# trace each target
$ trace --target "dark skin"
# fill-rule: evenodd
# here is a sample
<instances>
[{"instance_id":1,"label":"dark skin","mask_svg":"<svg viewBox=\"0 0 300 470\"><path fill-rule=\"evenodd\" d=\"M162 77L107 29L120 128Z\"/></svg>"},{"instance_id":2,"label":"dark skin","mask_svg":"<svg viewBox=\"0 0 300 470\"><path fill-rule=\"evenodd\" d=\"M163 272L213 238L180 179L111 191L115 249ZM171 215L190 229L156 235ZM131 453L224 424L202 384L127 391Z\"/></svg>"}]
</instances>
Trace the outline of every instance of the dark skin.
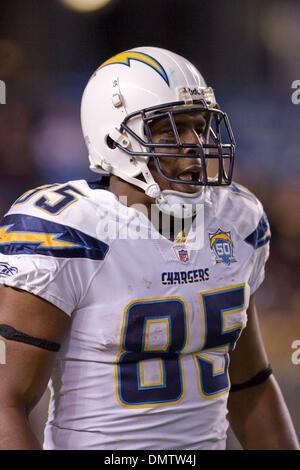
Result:
<instances>
[{"instance_id":1,"label":"dark skin","mask_svg":"<svg viewBox=\"0 0 300 470\"><path fill-rule=\"evenodd\" d=\"M31 429L28 420L29 413L42 396L49 380L55 359L55 353L30 345L3 339L6 345L7 364L0 366L0 449L40 449L40 444ZM299 450L299 444L285 403L275 378L271 375L264 383L252 388L230 393L228 404L230 422L237 437L245 449L282 449ZM69 317L61 310L44 300L27 292L3 286L0 290L0 323L6 323L23 332L36 337L61 343L68 332L70 321ZM266 367L269 362L261 337L255 304L255 299L253 294L248 308L248 324L237 343L235 350L230 355L230 375L232 383L240 383L248 380ZM127 195L128 205L143 203L149 208L154 201L137 188L112 175L109 189L118 196ZM176 176L186 169L188 165L200 165L197 156L186 159L161 158L161 166L171 176ZM181 139L199 140L193 119L189 119L182 126ZM163 189L187 190L186 185L169 183L161 179L154 167L150 166L153 176ZM151 130L157 142L167 140L163 129L158 122L157 127ZM188 190L195 191L195 187Z\"/></svg>"},{"instance_id":2,"label":"dark skin","mask_svg":"<svg viewBox=\"0 0 300 470\"><path fill-rule=\"evenodd\" d=\"M191 167L197 176L195 171L201 172L201 164L200 160L197 156L196 149L184 148L181 153L189 153L195 155L192 157L179 159L175 157L162 157L159 159L162 170L170 177L179 179L179 175ZM183 115L175 119L180 134L181 142L186 143L198 144L201 140L201 133L206 129L206 121L200 114L196 116ZM154 200L148 196L140 189L133 185L121 180L113 174L110 178L110 185L109 189L118 196L126 195L128 199L128 206L139 203L146 205L149 209L154 202ZM162 191L170 189L183 192L195 192L199 190L199 186L177 183L179 184L169 182L160 175L153 160L154 159L150 159L148 165L150 171ZM154 142L159 144L168 143L174 143L174 136L169 123L168 119L162 119L154 123L151 127L151 131ZM166 151L175 155L179 150L174 149L163 148L156 150L162 152Z\"/></svg>"},{"instance_id":3,"label":"dark skin","mask_svg":"<svg viewBox=\"0 0 300 470\"><path fill-rule=\"evenodd\" d=\"M155 201L148 196L139 188L124 181L111 174L109 190L118 196L126 194L128 201L128 206L139 203L151 208L151 204ZM182 172L191 167L201 170L201 163L194 149L184 148L182 153L195 153L194 157L181 159L169 157L160 157L160 166L167 176L177 178ZM153 160L154 159L150 159L148 165L150 171L162 191L169 189L184 192L193 192L198 191L199 187L193 185L183 184L178 184L169 182L160 175ZM174 142L173 134L167 120L163 120L155 123L151 129L154 142L160 144ZM194 128L195 122L194 118L187 116L182 116L180 121L182 128L181 138L183 142L190 142L194 144L199 144L199 137ZM177 154L176 149L171 149L161 148L159 151L163 152L165 150L171 153ZM200 117L203 130L205 127L205 121Z\"/></svg>"}]
</instances>

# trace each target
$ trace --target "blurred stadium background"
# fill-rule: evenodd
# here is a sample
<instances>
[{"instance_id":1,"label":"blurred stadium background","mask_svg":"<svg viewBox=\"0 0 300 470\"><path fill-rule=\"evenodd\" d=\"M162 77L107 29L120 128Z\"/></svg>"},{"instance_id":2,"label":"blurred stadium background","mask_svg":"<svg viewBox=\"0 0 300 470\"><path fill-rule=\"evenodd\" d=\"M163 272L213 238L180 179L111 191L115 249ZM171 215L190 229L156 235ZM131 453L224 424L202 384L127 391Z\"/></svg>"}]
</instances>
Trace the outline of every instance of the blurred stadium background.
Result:
<instances>
[{"instance_id":1,"label":"blurred stadium background","mask_svg":"<svg viewBox=\"0 0 300 470\"><path fill-rule=\"evenodd\" d=\"M238 146L234 180L249 187L263 202L270 220L273 237L264 286L258 293L259 316L268 354L300 436L300 407L297 400L300 395L300 367L291 362L292 342L300 337L300 298L299 275L300 247L299 188L300 166L300 106L292 103L292 82L300 78L299 60L300 42L300 3L295 0L120 0L107 1L103 8L96 8L99 0L15 0L0 3L0 79L6 83L6 105L0 105L0 214L1 218L17 197L28 189L44 184L78 178L95 179L95 175L88 170L87 154L81 134L79 114L81 93L90 75L104 60L120 51L143 45L152 45L170 49L188 58L198 66L209 84L215 88L218 100L229 115ZM47 392L31 417L38 436L42 439L48 396ZM230 431L227 449L239 449L239 445ZM91 11L79 11L88 7Z\"/></svg>"}]
</instances>

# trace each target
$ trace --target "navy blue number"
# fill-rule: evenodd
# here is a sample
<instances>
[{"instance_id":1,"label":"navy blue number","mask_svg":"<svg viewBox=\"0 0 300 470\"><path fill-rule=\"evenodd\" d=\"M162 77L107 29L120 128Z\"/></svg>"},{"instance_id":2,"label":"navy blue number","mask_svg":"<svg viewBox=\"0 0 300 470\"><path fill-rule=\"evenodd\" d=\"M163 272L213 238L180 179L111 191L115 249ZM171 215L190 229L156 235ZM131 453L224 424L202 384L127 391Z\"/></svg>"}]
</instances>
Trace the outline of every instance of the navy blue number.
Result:
<instances>
[{"instance_id":1,"label":"navy blue number","mask_svg":"<svg viewBox=\"0 0 300 470\"><path fill-rule=\"evenodd\" d=\"M119 357L117 368L117 392L118 398L122 405L133 406L144 406L176 403L181 399L184 393L184 384L180 354L184 349L187 343L187 312L184 302L178 298L170 298L146 301L136 301L130 305L125 313L125 321L122 338L122 352ZM164 322L165 343L156 347L148 342L149 325ZM145 383L142 376L143 362L143 361L154 359L153 367L160 368L160 379L154 383Z\"/></svg>"},{"instance_id":2,"label":"navy blue number","mask_svg":"<svg viewBox=\"0 0 300 470\"><path fill-rule=\"evenodd\" d=\"M53 204L49 202L48 198L44 195L36 201L34 205L39 208L53 215L57 215L58 214L67 207L74 202L77 201L77 198L73 193L83 196L85 196L84 194L72 185L65 185L52 192L62 195L61 196L60 200Z\"/></svg>"},{"instance_id":3,"label":"navy blue number","mask_svg":"<svg viewBox=\"0 0 300 470\"><path fill-rule=\"evenodd\" d=\"M33 196L39 192L49 188L59 185L56 183L54 184L46 185L38 187L34 189L28 191L16 200L12 206L13 206L25 203L27 201Z\"/></svg>"},{"instance_id":4,"label":"navy blue number","mask_svg":"<svg viewBox=\"0 0 300 470\"><path fill-rule=\"evenodd\" d=\"M243 328L243 324L239 323L229 322L230 315L244 309L245 301L244 284L239 286L228 288L223 290L208 292L200 295L205 328L204 341L200 352L194 354L198 374L199 386L199 390L202 396L206 398L212 398L227 392L230 387L230 383L228 374L229 358L228 354L233 348Z\"/></svg>"},{"instance_id":5,"label":"navy blue number","mask_svg":"<svg viewBox=\"0 0 300 470\"><path fill-rule=\"evenodd\" d=\"M179 298L167 298L136 301L130 304L125 312L121 343L121 353L116 364L117 394L119 400L122 405L136 407L141 406L175 404L183 398L185 390L183 369L181 357L188 343L188 313L185 302ZM231 315L243 310L245 306L245 285L240 285L212 291L200 294L201 306L203 321L203 334L202 343L199 351L193 354L198 376L199 393L205 398L212 398L228 392L230 385L228 374L229 358L228 354L233 348L244 326L242 322L237 323ZM149 325L165 322L165 343L157 347L149 342ZM160 366L160 379L148 384L143 378L143 361L156 360L156 369Z\"/></svg>"}]
</instances>

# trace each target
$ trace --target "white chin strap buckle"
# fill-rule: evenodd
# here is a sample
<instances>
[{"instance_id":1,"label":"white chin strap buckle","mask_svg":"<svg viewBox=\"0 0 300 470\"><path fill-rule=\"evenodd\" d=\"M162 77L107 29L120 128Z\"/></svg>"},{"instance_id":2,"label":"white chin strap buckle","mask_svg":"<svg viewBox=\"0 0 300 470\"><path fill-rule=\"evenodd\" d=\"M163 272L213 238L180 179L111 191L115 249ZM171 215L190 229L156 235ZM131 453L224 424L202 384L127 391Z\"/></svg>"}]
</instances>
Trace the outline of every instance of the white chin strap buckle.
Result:
<instances>
[{"instance_id":1,"label":"white chin strap buckle","mask_svg":"<svg viewBox=\"0 0 300 470\"><path fill-rule=\"evenodd\" d=\"M156 198L159 197L160 193L160 189L158 185L156 184L151 184L150 187L149 185L145 191L145 194L152 198Z\"/></svg>"}]
</instances>

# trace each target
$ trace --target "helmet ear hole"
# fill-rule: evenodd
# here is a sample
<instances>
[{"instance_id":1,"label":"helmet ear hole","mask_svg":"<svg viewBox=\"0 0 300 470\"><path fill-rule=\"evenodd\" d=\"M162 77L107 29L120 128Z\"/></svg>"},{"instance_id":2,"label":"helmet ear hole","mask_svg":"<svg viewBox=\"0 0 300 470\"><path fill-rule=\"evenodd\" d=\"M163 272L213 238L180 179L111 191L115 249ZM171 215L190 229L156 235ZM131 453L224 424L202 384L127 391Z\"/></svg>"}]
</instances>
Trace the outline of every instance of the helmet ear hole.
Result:
<instances>
[{"instance_id":1,"label":"helmet ear hole","mask_svg":"<svg viewBox=\"0 0 300 470\"><path fill-rule=\"evenodd\" d=\"M117 147L115 142L108 134L106 137L106 142L107 146L111 149L116 149Z\"/></svg>"}]
</instances>

